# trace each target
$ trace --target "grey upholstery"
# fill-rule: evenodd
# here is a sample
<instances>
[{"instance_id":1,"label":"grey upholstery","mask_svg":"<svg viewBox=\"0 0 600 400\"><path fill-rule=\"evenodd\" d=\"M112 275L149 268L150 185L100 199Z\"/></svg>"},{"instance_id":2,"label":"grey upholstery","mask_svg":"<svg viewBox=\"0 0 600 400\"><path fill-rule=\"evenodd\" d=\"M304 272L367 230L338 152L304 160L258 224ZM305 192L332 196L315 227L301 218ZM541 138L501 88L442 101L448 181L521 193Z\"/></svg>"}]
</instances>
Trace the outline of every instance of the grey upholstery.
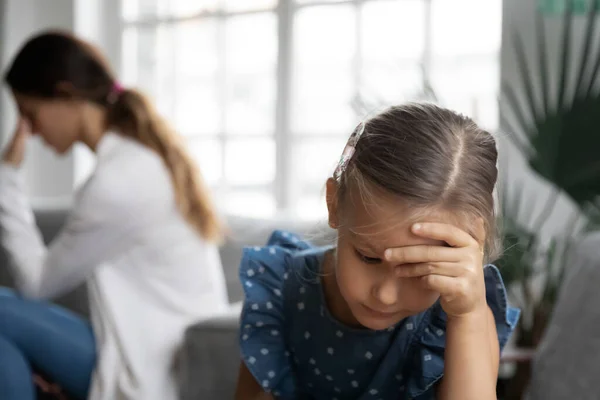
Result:
<instances>
[{"instance_id":1,"label":"grey upholstery","mask_svg":"<svg viewBox=\"0 0 600 400\"><path fill-rule=\"evenodd\" d=\"M539 347L533 364L531 380L528 397L531 400L596 399L600 399L600 380L597 375L600 370L600 232L590 236L577 247L570 257L568 274L562 289L552 318Z\"/></svg>"},{"instance_id":2,"label":"grey upholstery","mask_svg":"<svg viewBox=\"0 0 600 400\"><path fill-rule=\"evenodd\" d=\"M212 399L232 399L234 393L240 361L238 339L239 326L238 322L242 303L237 303L226 315L191 327L187 330L180 361L181 372L179 375L181 379L181 400Z\"/></svg>"}]
</instances>

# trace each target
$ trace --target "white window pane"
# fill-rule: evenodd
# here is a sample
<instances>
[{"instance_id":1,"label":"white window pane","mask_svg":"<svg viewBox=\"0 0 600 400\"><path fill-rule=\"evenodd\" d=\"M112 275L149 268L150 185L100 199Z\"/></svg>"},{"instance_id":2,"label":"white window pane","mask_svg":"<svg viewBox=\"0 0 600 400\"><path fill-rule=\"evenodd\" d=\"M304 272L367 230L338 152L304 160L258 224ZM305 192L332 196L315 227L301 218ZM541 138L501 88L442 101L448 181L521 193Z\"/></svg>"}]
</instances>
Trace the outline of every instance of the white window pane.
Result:
<instances>
[{"instance_id":1,"label":"white window pane","mask_svg":"<svg viewBox=\"0 0 600 400\"><path fill-rule=\"evenodd\" d=\"M176 93L174 89L174 84L172 79L166 78L162 78L157 83L157 94L152 100L157 108L158 112L170 122L168 123L173 123L174 113L174 109L176 97Z\"/></svg>"},{"instance_id":2,"label":"white window pane","mask_svg":"<svg viewBox=\"0 0 600 400\"><path fill-rule=\"evenodd\" d=\"M460 59L455 62L439 63L435 63L431 71L431 83L436 94L443 96L454 96L457 94L486 94L497 91L499 86L499 65L497 57L482 57L476 58L468 58Z\"/></svg>"},{"instance_id":3,"label":"white window pane","mask_svg":"<svg viewBox=\"0 0 600 400\"><path fill-rule=\"evenodd\" d=\"M355 56L356 48L356 27L355 8L350 5L338 5L334 6L318 6L303 8L296 13L294 40L294 62L301 65L306 64L324 66L332 65L345 66L349 64Z\"/></svg>"},{"instance_id":4,"label":"white window pane","mask_svg":"<svg viewBox=\"0 0 600 400\"><path fill-rule=\"evenodd\" d=\"M264 138L266 139L242 139L232 140L226 145L225 174L228 183L236 185L243 185L266 184L273 182L275 175L275 144L273 139Z\"/></svg>"},{"instance_id":5,"label":"white window pane","mask_svg":"<svg viewBox=\"0 0 600 400\"><path fill-rule=\"evenodd\" d=\"M327 216L327 210L325 197L320 193L313 193L315 194L302 196L296 199L292 208L292 213L294 217L304 220L314 221L315 220L326 220Z\"/></svg>"},{"instance_id":6,"label":"white window pane","mask_svg":"<svg viewBox=\"0 0 600 400\"><path fill-rule=\"evenodd\" d=\"M260 218L273 217L276 211L276 207L274 195L270 192L266 191L256 191L241 190L237 191L233 191L218 196L217 199L219 204L224 204L226 212L229 214Z\"/></svg>"},{"instance_id":7,"label":"white window pane","mask_svg":"<svg viewBox=\"0 0 600 400\"><path fill-rule=\"evenodd\" d=\"M432 28L433 34L432 41L434 57L439 56L454 56L462 54L487 53L495 53L500 49L501 36L502 4L501 0L433 0L432 9Z\"/></svg>"},{"instance_id":8,"label":"white window pane","mask_svg":"<svg viewBox=\"0 0 600 400\"><path fill-rule=\"evenodd\" d=\"M177 89L175 102L173 123L178 131L185 136L206 135L214 135L221 131L221 114L218 99L218 89L214 80L196 80L194 81L180 82Z\"/></svg>"},{"instance_id":9,"label":"white window pane","mask_svg":"<svg viewBox=\"0 0 600 400\"><path fill-rule=\"evenodd\" d=\"M216 139L194 139L189 141L188 149L198 165L201 173L206 182L210 185L213 185L219 182L222 178L222 156L221 143Z\"/></svg>"},{"instance_id":10,"label":"white window pane","mask_svg":"<svg viewBox=\"0 0 600 400\"><path fill-rule=\"evenodd\" d=\"M137 20L147 18L154 18L158 16L162 16L168 14L170 0L121 0L121 12L124 19L129 20Z\"/></svg>"},{"instance_id":11,"label":"white window pane","mask_svg":"<svg viewBox=\"0 0 600 400\"><path fill-rule=\"evenodd\" d=\"M273 8L277 5L277 0L225 0L225 8L227 11L234 12L246 11L259 10Z\"/></svg>"},{"instance_id":12,"label":"white window pane","mask_svg":"<svg viewBox=\"0 0 600 400\"><path fill-rule=\"evenodd\" d=\"M154 50L157 68L156 69L157 79L166 79L174 81L175 75L175 67L176 61L175 54L175 48L174 44L176 41L175 31L172 26L166 25L159 25L157 30L156 47Z\"/></svg>"},{"instance_id":13,"label":"white window pane","mask_svg":"<svg viewBox=\"0 0 600 400\"><path fill-rule=\"evenodd\" d=\"M361 41L362 56L371 62L376 60L386 62L390 60L400 60L404 59L415 60L422 57L425 44L425 0L392 0L390 1L374 1L366 3L363 8L362 17L362 30Z\"/></svg>"},{"instance_id":14,"label":"white window pane","mask_svg":"<svg viewBox=\"0 0 600 400\"><path fill-rule=\"evenodd\" d=\"M473 108L473 112L472 116L476 122L482 126L483 128L494 132L499 126L498 116L499 112L498 106L497 93L494 92L487 95L480 95L476 100Z\"/></svg>"},{"instance_id":15,"label":"white window pane","mask_svg":"<svg viewBox=\"0 0 600 400\"><path fill-rule=\"evenodd\" d=\"M138 50L138 32L136 28L127 28L123 31L122 40L122 79L124 84L130 86L138 86L138 74L140 66L137 48Z\"/></svg>"},{"instance_id":16,"label":"white window pane","mask_svg":"<svg viewBox=\"0 0 600 400\"><path fill-rule=\"evenodd\" d=\"M217 47L217 24L216 20L210 19L197 20L177 23L174 27L175 32L174 37L174 42L170 44L175 47L177 76L180 80L185 80L191 77L204 77L213 76L216 72L219 66Z\"/></svg>"},{"instance_id":17,"label":"white window pane","mask_svg":"<svg viewBox=\"0 0 600 400\"><path fill-rule=\"evenodd\" d=\"M337 140L303 139L294 142L291 161L292 173L292 179L301 192L303 187L322 187L328 178L332 176L343 150L347 137L341 137ZM352 133L348 132L348 136Z\"/></svg>"},{"instance_id":18,"label":"white window pane","mask_svg":"<svg viewBox=\"0 0 600 400\"><path fill-rule=\"evenodd\" d=\"M175 54L175 32L172 26L168 25L159 25L157 29L156 42L156 47L154 51L156 61L156 65L154 78L157 86L154 96L154 100L159 110L165 117L171 121L174 114L174 110L176 94L175 90L177 77L175 73L175 67L176 63Z\"/></svg>"},{"instance_id":19,"label":"white window pane","mask_svg":"<svg viewBox=\"0 0 600 400\"><path fill-rule=\"evenodd\" d=\"M152 98L156 98L158 89L157 68L157 57L158 35L157 31L155 27L139 27L127 29L124 34L123 58L123 68L125 75L126 83L139 88Z\"/></svg>"},{"instance_id":20,"label":"white window pane","mask_svg":"<svg viewBox=\"0 0 600 400\"><path fill-rule=\"evenodd\" d=\"M386 64L382 64L375 62L366 61L362 71L360 92L362 100L366 103L365 113L371 111L375 108L417 99L422 89L423 78L420 66L416 64L408 65L390 63Z\"/></svg>"},{"instance_id":21,"label":"white window pane","mask_svg":"<svg viewBox=\"0 0 600 400\"><path fill-rule=\"evenodd\" d=\"M453 63L436 63L431 71L431 83L440 104L466 114L486 128L492 130L498 127L498 110L497 99L499 88L499 68L496 56L477 60L469 59Z\"/></svg>"},{"instance_id":22,"label":"white window pane","mask_svg":"<svg viewBox=\"0 0 600 400\"><path fill-rule=\"evenodd\" d=\"M202 12L213 12L219 9L219 4L221 0L169 0L169 13L175 16L188 16L201 13Z\"/></svg>"},{"instance_id":23,"label":"white window pane","mask_svg":"<svg viewBox=\"0 0 600 400\"><path fill-rule=\"evenodd\" d=\"M229 134L269 135L274 133L275 115L275 100L276 90L274 73L268 74L239 74L229 77L227 84L226 125L226 132Z\"/></svg>"},{"instance_id":24,"label":"white window pane","mask_svg":"<svg viewBox=\"0 0 600 400\"><path fill-rule=\"evenodd\" d=\"M319 2L317 3L336 3L341 2L346 0L294 0L296 3L301 4L307 4Z\"/></svg>"},{"instance_id":25,"label":"white window pane","mask_svg":"<svg viewBox=\"0 0 600 400\"><path fill-rule=\"evenodd\" d=\"M347 134L356 121L356 113L352 106L352 100L355 92L354 78L352 72L349 68L341 69L312 68L299 71L294 75L296 79L293 86L292 131L296 134Z\"/></svg>"},{"instance_id":26,"label":"white window pane","mask_svg":"<svg viewBox=\"0 0 600 400\"><path fill-rule=\"evenodd\" d=\"M136 18L138 13L138 0L123 0L119 3L121 3L121 13L122 17L126 20L132 20Z\"/></svg>"},{"instance_id":27,"label":"white window pane","mask_svg":"<svg viewBox=\"0 0 600 400\"><path fill-rule=\"evenodd\" d=\"M274 13L263 13L244 16L234 17L227 20L226 27L226 49L227 71L234 73L264 72L274 70L276 64L277 50L277 33L276 18Z\"/></svg>"}]
</instances>

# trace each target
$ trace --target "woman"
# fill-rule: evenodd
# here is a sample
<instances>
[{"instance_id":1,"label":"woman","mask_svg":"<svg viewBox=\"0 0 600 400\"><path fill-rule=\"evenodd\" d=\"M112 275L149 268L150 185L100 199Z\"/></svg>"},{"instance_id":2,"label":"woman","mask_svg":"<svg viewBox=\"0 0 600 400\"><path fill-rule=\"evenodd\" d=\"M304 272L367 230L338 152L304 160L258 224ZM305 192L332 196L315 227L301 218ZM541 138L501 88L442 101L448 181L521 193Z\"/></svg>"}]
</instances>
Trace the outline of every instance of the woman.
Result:
<instances>
[{"instance_id":1,"label":"woman","mask_svg":"<svg viewBox=\"0 0 600 400\"><path fill-rule=\"evenodd\" d=\"M11 259L12 268L20 296L4 288L0 294L0 398L26 400L35 398L31 371L37 371L59 385L74 398L103 399L167 400L176 398L176 382L173 373L174 359L187 325L226 308L226 291L216 243L220 237L220 226L208 193L182 143L143 95L136 91L121 87L99 53L91 45L65 33L47 32L30 39L19 52L5 76L19 110L20 121L0 167L0 224L3 244ZM18 172L23 158L25 140L30 133L38 135L58 153L67 152L75 142L82 142L97 154L97 164L90 178L77 193L65 227L47 249L43 243L26 200ZM88 285L91 323L46 302L84 282Z\"/></svg>"}]
</instances>

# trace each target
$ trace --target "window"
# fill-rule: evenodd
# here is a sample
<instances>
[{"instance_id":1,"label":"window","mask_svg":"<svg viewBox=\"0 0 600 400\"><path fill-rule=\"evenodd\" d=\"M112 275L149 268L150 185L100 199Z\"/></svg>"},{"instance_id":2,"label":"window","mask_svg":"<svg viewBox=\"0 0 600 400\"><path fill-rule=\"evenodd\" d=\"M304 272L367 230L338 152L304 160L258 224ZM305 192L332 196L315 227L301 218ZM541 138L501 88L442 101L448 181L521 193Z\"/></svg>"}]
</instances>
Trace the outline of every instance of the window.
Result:
<instances>
[{"instance_id":1,"label":"window","mask_svg":"<svg viewBox=\"0 0 600 400\"><path fill-rule=\"evenodd\" d=\"M496 127L501 21L501 0L278 0L123 0L122 69L125 82L139 87L156 100L159 109L187 139L192 152L226 212L267 217L281 212L312 219L325 211L322 193L325 180L332 172L350 132L361 119L383 106L402 101L435 97L440 103L473 116L488 127Z\"/></svg>"}]
</instances>

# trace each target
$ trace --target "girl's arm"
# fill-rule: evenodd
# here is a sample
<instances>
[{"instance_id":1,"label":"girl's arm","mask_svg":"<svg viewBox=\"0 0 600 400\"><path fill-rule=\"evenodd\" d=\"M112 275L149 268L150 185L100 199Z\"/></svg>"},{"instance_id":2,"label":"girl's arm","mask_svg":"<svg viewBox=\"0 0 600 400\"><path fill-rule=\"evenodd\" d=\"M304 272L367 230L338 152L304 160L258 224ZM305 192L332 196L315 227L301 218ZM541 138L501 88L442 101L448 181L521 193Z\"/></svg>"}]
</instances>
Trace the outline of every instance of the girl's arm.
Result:
<instances>
[{"instance_id":1,"label":"girl's arm","mask_svg":"<svg viewBox=\"0 0 600 400\"><path fill-rule=\"evenodd\" d=\"M498 335L493 314L487 302L487 290L483 265L484 248L482 243L463 230L455 226L441 223L418 223L412 226L413 233L419 236L444 242L450 246L417 245L386 250L387 259L398 263L397 275L403 277L420 278L419 282L426 288L440 294L440 303L447 316L445 353L444 358L445 371L437 393L440 400L489 400L496 399L496 387L499 359L499 346ZM475 229L479 238L485 238L484 221L480 219Z\"/></svg>"},{"instance_id":2,"label":"girl's arm","mask_svg":"<svg viewBox=\"0 0 600 400\"><path fill-rule=\"evenodd\" d=\"M272 396L264 391L249 371L243 361L241 362L239 372L238 380L235 395L235 400L274 400Z\"/></svg>"},{"instance_id":3,"label":"girl's arm","mask_svg":"<svg viewBox=\"0 0 600 400\"><path fill-rule=\"evenodd\" d=\"M479 400L496 399L496 386L499 364L499 346L494 318L489 308L477 311L458 317L449 317L447 322L444 376L438 389L438 399L443 400Z\"/></svg>"}]
</instances>

